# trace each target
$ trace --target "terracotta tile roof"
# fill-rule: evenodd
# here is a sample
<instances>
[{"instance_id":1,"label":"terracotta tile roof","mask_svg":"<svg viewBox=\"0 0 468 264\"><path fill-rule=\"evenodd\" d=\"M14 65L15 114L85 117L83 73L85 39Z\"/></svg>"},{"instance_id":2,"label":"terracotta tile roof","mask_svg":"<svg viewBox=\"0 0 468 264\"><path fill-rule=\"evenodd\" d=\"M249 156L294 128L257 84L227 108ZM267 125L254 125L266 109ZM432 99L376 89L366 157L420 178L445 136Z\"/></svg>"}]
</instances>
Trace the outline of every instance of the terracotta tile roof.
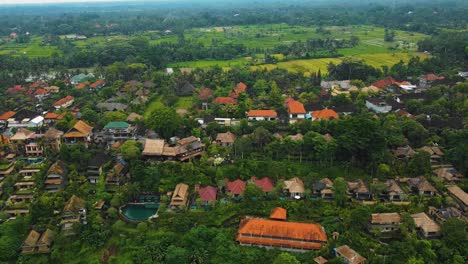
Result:
<instances>
[{"instance_id":1,"label":"terracotta tile roof","mask_svg":"<svg viewBox=\"0 0 468 264\"><path fill-rule=\"evenodd\" d=\"M1 115L0 116L0 120L5 121L11 118L15 115L16 115L16 112L12 111L7 111L9 112L6 112Z\"/></svg>"},{"instance_id":2,"label":"terracotta tile roof","mask_svg":"<svg viewBox=\"0 0 468 264\"><path fill-rule=\"evenodd\" d=\"M297 101L292 101L288 103L288 105L289 113L294 114L306 114L306 111L303 104L301 102Z\"/></svg>"},{"instance_id":3,"label":"terracotta tile roof","mask_svg":"<svg viewBox=\"0 0 468 264\"><path fill-rule=\"evenodd\" d=\"M198 191L198 193L200 197L203 201L215 201L217 198L217 187L207 186L206 187L200 188Z\"/></svg>"},{"instance_id":4,"label":"terracotta tile roof","mask_svg":"<svg viewBox=\"0 0 468 264\"><path fill-rule=\"evenodd\" d=\"M277 117L277 112L274 110L250 110L247 114L248 117Z\"/></svg>"},{"instance_id":5,"label":"terracotta tile roof","mask_svg":"<svg viewBox=\"0 0 468 264\"><path fill-rule=\"evenodd\" d=\"M16 85L12 87L7 89L6 92L7 93L24 93L28 90L20 85Z\"/></svg>"},{"instance_id":6,"label":"terracotta tile roof","mask_svg":"<svg viewBox=\"0 0 468 264\"><path fill-rule=\"evenodd\" d=\"M63 118L63 114L59 114L52 112L48 112L44 117L44 119L52 119L61 120Z\"/></svg>"},{"instance_id":7,"label":"terracotta tile roof","mask_svg":"<svg viewBox=\"0 0 468 264\"><path fill-rule=\"evenodd\" d=\"M230 97L235 98L237 98L238 97L240 93L245 93L247 88L247 85L241 82L239 82L236 86L235 90L234 88L231 94L230 93Z\"/></svg>"},{"instance_id":8,"label":"terracotta tile roof","mask_svg":"<svg viewBox=\"0 0 468 264\"><path fill-rule=\"evenodd\" d=\"M269 177L265 177L261 179L257 179L254 175L252 178L254 182L255 185L260 188L265 192L267 192L271 191L274 187L274 185L272 181Z\"/></svg>"},{"instance_id":9,"label":"terracotta tile roof","mask_svg":"<svg viewBox=\"0 0 468 264\"><path fill-rule=\"evenodd\" d=\"M212 90L208 88L205 87L203 88L198 92L200 100L205 101L207 101L212 94L213 94L213 90Z\"/></svg>"},{"instance_id":10,"label":"terracotta tile roof","mask_svg":"<svg viewBox=\"0 0 468 264\"><path fill-rule=\"evenodd\" d=\"M453 185L453 186L446 187L449 194L450 194L458 200L462 202L465 205L463 206L468 206L468 194L461 189L461 188L456 185Z\"/></svg>"},{"instance_id":11,"label":"terracotta tile roof","mask_svg":"<svg viewBox=\"0 0 468 264\"><path fill-rule=\"evenodd\" d=\"M47 91L44 89L39 89L35 91L34 94L35 95L42 95L47 94Z\"/></svg>"},{"instance_id":12,"label":"terracotta tile roof","mask_svg":"<svg viewBox=\"0 0 468 264\"><path fill-rule=\"evenodd\" d=\"M235 139L236 139L236 135L230 132L225 132L227 133L218 133L216 139L217 142L226 143L234 143Z\"/></svg>"},{"instance_id":13,"label":"terracotta tile roof","mask_svg":"<svg viewBox=\"0 0 468 264\"><path fill-rule=\"evenodd\" d=\"M247 218L242 220L238 232L237 241L241 243L282 247L290 247L302 249L321 249L323 244L327 242L327 236L321 225L315 224L302 223L294 222L290 222L251 218Z\"/></svg>"},{"instance_id":14,"label":"terracotta tile roof","mask_svg":"<svg viewBox=\"0 0 468 264\"><path fill-rule=\"evenodd\" d=\"M387 77L383 79L375 82L371 85L381 89L382 89L390 85L392 85L396 83L396 80L391 77Z\"/></svg>"},{"instance_id":15,"label":"terracotta tile roof","mask_svg":"<svg viewBox=\"0 0 468 264\"><path fill-rule=\"evenodd\" d=\"M81 83L75 86L76 89L84 89L91 84L89 83L91 82L86 81L86 82Z\"/></svg>"},{"instance_id":16,"label":"terracotta tile roof","mask_svg":"<svg viewBox=\"0 0 468 264\"><path fill-rule=\"evenodd\" d=\"M370 223L373 224L388 224L401 223L401 218L399 214L397 213L378 213L374 214L371 214L371 218Z\"/></svg>"},{"instance_id":17,"label":"terracotta tile roof","mask_svg":"<svg viewBox=\"0 0 468 264\"><path fill-rule=\"evenodd\" d=\"M287 210L283 208L279 207L275 207L270 214L270 219L279 220L286 220L287 218Z\"/></svg>"},{"instance_id":18,"label":"terracotta tile roof","mask_svg":"<svg viewBox=\"0 0 468 264\"><path fill-rule=\"evenodd\" d=\"M336 252L341 256L347 260L347 263L352 264L359 264L364 262L365 260L366 262L366 258L363 257L347 245L344 245L337 248L336 247Z\"/></svg>"},{"instance_id":19,"label":"terracotta tile roof","mask_svg":"<svg viewBox=\"0 0 468 264\"><path fill-rule=\"evenodd\" d=\"M90 85L90 89L94 89L98 87L98 86L105 85L105 81L101 79L99 80L98 80L92 84Z\"/></svg>"},{"instance_id":20,"label":"terracotta tile roof","mask_svg":"<svg viewBox=\"0 0 468 264\"><path fill-rule=\"evenodd\" d=\"M237 104L237 103L236 99L229 97L218 97L213 100L213 103L218 104L226 105L231 104Z\"/></svg>"},{"instance_id":21,"label":"terracotta tile roof","mask_svg":"<svg viewBox=\"0 0 468 264\"><path fill-rule=\"evenodd\" d=\"M421 229L425 232L427 233L432 232L436 233L440 231L440 226L425 213L423 211L422 213L412 214L411 216L414 220L416 227Z\"/></svg>"},{"instance_id":22,"label":"terracotta tile roof","mask_svg":"<svg viewBox=\"0 0 468 264\"><path fill-rule=\"evenodd\" d=\"M234 195L238 195L242 194L246 186L246 182L238 179L234 181L231 182L226 179L224 180L227 181L226 189Z\"/></svg>"},{"instance_id":23,"label":"terracotta tile roof","mask_svg":"<svg viewBox=\"0 0 468 264\"><path fill-rule=\"evenodd\" d=\"M43 84L43 82L39 81L37 82L35 82L30 85L29 88L34 89L41 87Z\"/></svg>"},{"instance_id":24,"label":"terracotta tile roof","mask_svg":"<svg viewBox=\"0 0 468 264\"><path fill-rule=\"evenodd\" d=\"M61 106L67 103L72 100L74 100L74 97L70 95L67 96L59 100L52 105L55 107Z\"/></svg>"},{"instance_id":25,"label":"terracotta tile roof","mask_svg":"<svg viewBox=\"0 0 468 264\"><path fill-rule=\"evenodd\" d=\"M330 109L322 109L324 110L320 110L314 111L312 113L312 117L315 119L322 119L329 120L333 118L334 119L338 119L339 116L338 115L334 110Z\"/></svg>"}]
</instances>

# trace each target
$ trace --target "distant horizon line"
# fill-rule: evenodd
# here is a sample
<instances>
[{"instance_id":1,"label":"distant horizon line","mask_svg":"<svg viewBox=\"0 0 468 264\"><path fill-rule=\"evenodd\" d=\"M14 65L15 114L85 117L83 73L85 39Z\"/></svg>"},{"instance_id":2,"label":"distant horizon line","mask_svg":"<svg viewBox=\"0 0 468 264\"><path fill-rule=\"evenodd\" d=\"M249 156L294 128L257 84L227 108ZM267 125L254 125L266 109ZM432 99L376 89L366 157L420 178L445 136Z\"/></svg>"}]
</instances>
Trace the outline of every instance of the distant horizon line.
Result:
<instances>
[{"instance_id":1,"label":"distant horizon line","mask_svg":"<svg viewBox=\"0 0 468 264\"><path fill-rule=\"evenodd\" d=\"M168 2L169 1L175 1L173 0L134 0L136 1L128 0L0 0L0 6L5 5L13 6L16 5L39 5L60 4L74 4L95 3L102 3L123 2L142 2L149 1L154 2L158 1L162 2L164 1Z\"/></svg>"}]
</instances>

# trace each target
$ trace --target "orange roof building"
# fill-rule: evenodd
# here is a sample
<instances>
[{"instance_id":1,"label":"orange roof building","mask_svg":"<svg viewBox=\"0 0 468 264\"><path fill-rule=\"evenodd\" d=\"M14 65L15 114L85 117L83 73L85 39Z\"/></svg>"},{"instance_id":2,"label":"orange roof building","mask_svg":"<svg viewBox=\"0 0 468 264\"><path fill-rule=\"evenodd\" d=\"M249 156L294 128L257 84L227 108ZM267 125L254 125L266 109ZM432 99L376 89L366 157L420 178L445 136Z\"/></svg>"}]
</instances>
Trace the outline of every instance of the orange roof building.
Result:
<instances>
[{"instance_id":1,"label":"orange roof building","mask_svg":"<svg viewBox=\"0 0 468 264\"><path fill-rule=\"evenodd\" d=\"M265 120L269 121L274 120L277 118L277 112L274 110L250 110L247 114L247 116L250 121L261 120Z\"/></svg>"},{"instance_id":2,"label":"orange roof building","mask_svg":"<svg viewBox=\"0 0 468 264\"><path fill-rule=\"evenodd\" d=\"M72 105L74 101L74 97L70 95L67 96L59 100L52 105L57 109L64 108L66 108Z\"/></svg>"},{"instance_id":3,"label":"orange roof building","mask_svg":"<svg viewBox=\"0 0 468 264\"><path fill-rule=\"evenodd\" d=\"M279 220L286 220L287 216L287 210L283 208L279 207L277 207L273 209L270 215L270 219Z\"/></svg>"},{"instance_id":4,"label":"orange roof building","mask_svg":"<svg viewBox=\"0 0 468 264\"><path fill-rule=\"evenodd\" d=\"M241 221L236 240L242 245L251 246L256 246L270 248L277 248L290 251L303 252L311 250L320 250L327 241L327 237L323 227L320 225L316 224L293 222L279 221L255 218L246 218ZM286 210L280 210L277 208L272 212L272 216L274 213L282 217Z\"/></svg>"},{"instance_id":5,"label":"orange roof building","mask_svg":"<svg viewBox=\"0 0 468 264\"><path fill-rule=\"evenodd\" d=\"M294 114L298 115L299 114L305 115L306 113L306 111L303 104L301 102L297 101L292 101L288 103L288 110L291 115Z\"/></svg>"},{"instance_id":6,"label":"orange roof building","mask_svg":"<svg viewBox=\"0 0 468 264\"><path fill-rule=\"evenodd\" d=\"M330 109L322 109L324 110L320 110L314 111L312 113L312 120L318 120L322 119L326 120L337 119L340 117L338 115L334 110Z\"/></svg>"},{"instance_id":7,"label":"orange roof building","mask_svg":"<svg viewBox=\"0 0 468 264\"><path fill-rule=\"evenodd\" d=\"M90 85L91 84L87 81L82 83L81 83L75 86L76 89L84 89Z\"/></svg>"},{"instance_id":8,"label":"orange roof building","mask_svg":"<svg viewBox=\"0 0 468 264\"><path fill-rule=\"evenodd\" d=\"M6 112L1 115L0 116L0 121L6 121L16 115L16 112L12 111L7 111L9 112Z\"/></svg>"},{"instance_id":9,"label":"orange roof building","mask_svg":"<svg viewBox=\"0 0 468 264\"><path fill-rule=\"evenodd\" d=\"M213 100L214 105L215 104L226 105L233 105L237 104L237 100L233 98L229 97L218 97Z\"/></svg>"},{"instance_id":10,"label":"orange roof building","mask_svg":"<svg viewBox=\"0 0 468 264\"><path fill-rule=\"evenodd\" d=\"M101 88L105 86L106 83L105 82L103 79L100 79L90 85L90 89L92 90L96 90Z\"/></svg>"},{"instance_id":11,"label":"orange roof building","mask_svg":"<svg viewBox=\"0 0 468 264\"><path fill-rule=\"evenodd\" d=\"M247 86L245 83L241 82L239 82L233 90L230 95L231 98L237 99L240 94L246 92Z\"/></svg>"}]
</instances>

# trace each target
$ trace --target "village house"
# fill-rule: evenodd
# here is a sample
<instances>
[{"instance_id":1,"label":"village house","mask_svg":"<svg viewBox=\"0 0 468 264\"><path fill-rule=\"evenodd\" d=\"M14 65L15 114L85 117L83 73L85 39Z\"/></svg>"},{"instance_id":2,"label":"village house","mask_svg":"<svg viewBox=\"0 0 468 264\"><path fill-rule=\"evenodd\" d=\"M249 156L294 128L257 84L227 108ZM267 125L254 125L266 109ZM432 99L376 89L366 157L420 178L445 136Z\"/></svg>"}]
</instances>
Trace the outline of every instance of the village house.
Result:
<instances>
[{"instance_id":1,"label":"village house","mask_svg":"<svg viewBox=\"0 0 468 264\"><path fill-rule=\"evenodd\" d=\"M434 170L433 171L434 174L441 180L446 183L454 183L460 181L460 179L464 176L456 170L456 169L451 166L449 167L440 167Z\"/></svg>"},{"instance_id":2,"label":"village house","mask_svg":"<svg viewBox=\"0 0 468 264\"><path fill-rule=\"evenodd\" d=\"M78 83L75 87L75 89L82 90L86 89L90 86L90 82L86 81L84 82L83 82L79 84Z\"/></svg>"},{"instance_id":3,"label":"village house","mask_svg":"<svg viewBox=\"0 0 468 264\"><path fill-rule=\"evenodd\" d=\"M103 128L102 132L104 136L104 138L108 145L111 145L118 141L122 142L127 140L130 139L135 139L136 137L136 127L131 125L126 122L120 121L121 122L113 121L115 122L110 122Z\"/></svg>"},{"instance_id":4,"label":"village house","mask_svg":"<svg viewBox=\"0 0 468 264\"><path fill-rule=\"evenodd\" d=\"M16 112L12 111L7 111L0 115L0 128L6 128L8 125L8 121L16 115Z\"/></svg>"},{"instance_id":5,"label":"village house","mask_svg":"<svg viewBox=\"0 0 468 264\"><path fill-rule=\"evenodd\" d=\"M387 187L383 194L385 199L388 201L393 202L397 202L406 200L406 196L404 191L396 181L392 179L385 181L385 184Z\"/></svg>"},{"instance_id":6,"label":"village house","mask_svg":"<svg viewBox=\"0 0 468 264\"><path fill-rule=\"evenodd\" d=\"M386 113L390 112L392 110L392 106L388 105L385 101L379 98L369 98L366 100L366 104L365 104L368 109L373 111L379 114Z\"/></svg>"},{"instance_id":7,"label":"village house","mask_svg":"<svg viewBox=\"0 0 468 264\"><path fill-rule=\"evenodd\" d=\"M334 198L333 186L333 182L328 178L324 178L314 184L313 187L314 195L319 197L323 199L327 199L329 200Z\"/></svg>"},{"instance_id":8,"label":"village house","mask_svg":"<svg viewBox=\"0 0 468 264\"><path fill-rule=\"evenodd\" d=\"M425 197L430 197L435 196L437 192L435 188L430 184L424 176L421 176L417 177L408 179L408 185L411 187L412 191L420 195L427 196Z\"/></svg>"},{"instance_id":9,"label":"village house","mask_svg":"<svg viewBox=\"0 0 468 264\"><path fill-rule=\"evenodd\" d=\"M111 159L109 156L104 153L100 152L99 152L91 158L88 162L87 170L86 175L87 173L87 179L88 179L90 183L95 184L97 183L100 176L103 172L104 165L108 163Z\"/></svg>"},{"instance_id":10,"label":"village house","mask_svg":"<svg viewBox=\"0 0 468 264\"><path fill-rule=\"evenodd\" d=\"M416 152L408 145L406 146L396 148L398 149L393 150L393 154L396 158L401 159L408 159L412 157Z\"/></svg>"},{"instance_id":11,"label":"village house","mask_svg":"<svg viewBox=\"0 0 468 264\"><path fill-rule=\"evenodd\" d=\"M14 146L15 152L18 154L24 154L28 156L42 156L44 151L44 147L39 143L39 139L44 135L38 134L25 128L19 128L15 134L15 135L10 138L10 140Z\"/></svg>"},{"instance_id":12,"label":"village house","mask_svg":"<svg viewBox=\"0 0 468 264\"><path fill-rule=\"evenodd\" d=\"M423 151L424 151L430 154L431 162L432 164L440 163L444 155L444 153L439 147L435 146L425 146L423 147L418 150Z\"/></svg>"},{"instance_id":13,"label":"village house","mask_svg":"<svg viewBox=\"0 0 468 264\"><path fill-rule=\"evenodd\" d=\"M179 208L185 206L187 206L189 194L188 189L189 191L189 187L187 184L179 183L181 184L177 184L171 198L170 204L169 204L171 208Z\"/></svg>"},{"instance_id":14,"label":"village house","mask_svg":"<svg viewBox=\"0 0 468 264\"><path fill-rule=\"evenodd\" d=\"M66 108L70 107L74 102L74 97L70 95L67 96L55 102L53 105L55 109Z\"/></svg>"},{"instance_id":15,"label":"village house","mask_svg":"<svg viewBox=\"0 0 468 264\"><path fill-rule=\"evenodd\" d=\"M87 211L86 208L86 202L82 199L76 196L77 195L73 195L66 203L62 213L62 220L60 224L63 231L71 235L73 232L72 230L74 225L80 223L86 224Z\"/></svg>"},{"instance_id":16,"label":"village house","mask_svg":"<svg viewBox=\"0 0 468 264\"><path fill-rule=\"evenodd\" d=\"M360 179L356 182L347 182L348 191L348 195L349 195L354 198L360 200L371 200L372 198L372 194L369 189L367 185L363 180Z\"/></svg>"},{"instance_id":17,"label":"village house","mask_svg":"<svg viewBox=\"0 0 468 264\"><path fill-rule=\"evenodd\" d=\"M252 176L251 179L254 184L265 192L265 194L267 194L273 190L275 186L274 185L272 180L268 177L263 177L262 179L258 179L256 176Z\"/></svg>"},{"instance_id":18,"label":"village house","mask_svg":"<svg viewBox=\"0 0 468 264\"><path fill-rule=\"evenodd\" d=\"M53 112L49 112L44 115L44 123L47 125L52 125L56 122L63 119L64 114L58 114Z\"/></svg>"},{"instance_id":19,"label":"village house","mask_svg":"<svg viewBox=\"0 0 468 264\"><path fill-rule=\"evenodd\" d=\"M76 75L71 78L70 81L71 85L76 85L92 78L94 78L94 75L90 73L91 74L85 74L81 73L81 74Z\"/></svg>"},{"instance_id":20,"label":"village house","mask_svg":"<svg viewBox=\"0 0 468 264\"><path fill-rule=\"evenodd\" d=\"M430 74L422 75L419 79L419 86L422 88L428 88L437 83L445 79L445 77L443 76L438 76L432 73Z\"/></svg>"},{"instance_id":21,"label":"village house","mask_svg":"<svg viewBox=\"0 0 468 264\"><path fill-rule=\"evenodd\" d=\"M57 192L61 190L65 187L67 178L66 166L67 165L60 161L57 161L51 166L46 174L46 178L44 184L44 189L48 192Z\"/></svg>"},{"instance_id":22,"label":"village house","mask_svg":"<svg viewBox=\"0 0 468 264\"><path fill-rule=\"evenodd\" d=\"M216 144L220 146L227 147L229 147L233 145L236 139L236 135L230 132L225 132L227 133L218 133L216 139Z\"/></svg>"},{"instance_id":23,"label":"village house","mask_svg":"<svg viewBox=\"0 0 468 264\"><path fill-rule=\"evenodd\" d=\"M419 234L422 238L428 239L433 238L440 236L440 226L425 213L423 211L422 213L412 214L411 217L413 218L414 222Z\"/></svg>"},{"instance_id":24,"label":"village house","mask_svg":"<svg viewBox=\"0 0 468 264\"><path fill-rule=\"evenodd\" d=\"M30 191L34 188L36 184L35 181L31 181L28 180L24 181L19 181L15 183L14 188L15 186L15 191L20 192Z\"/></svg>"},{"instance_id":25,"label":"village house","mask_svg":"<svg viewBox=\"0 0 468 264\"><path fill-rule=\"evenodd\" d=\"M61 139L64 134L65 133L52 127L50 127L46 132L44 135L45 143L46 147L47 147L52 151L54 152L58 152L60 149L62 141Z\"/></svg>"},{"instance_id":26,"label":"village house","mask_svg":"<svg viewBox=\"0 0 468 264\"><path fill-rule=\"evenodd\" d=\"M217 104L226 106L227 105L235 105L237 104L237 100L233 98L229 97L216 97L212 102L213 104Z\"/></svg>"},{"instance_id":27,"label":"village house","mask_svg":"<svg viewBox=\"0 0 468 264\"><path fill-rule=\"evenodd\" d=\"M347 245L343 245L334 249L336 257L341 257L346 264L359 264L364 263L367 259L363 257L354 250Z\"/></svg>"},{"instance_id":28,"label":"village house","mask_svg":"<svg viewBox=\"0 0 468 264\"><path fill-rule=\"evenodd\" d=\"M103 109L109 112L118 111L125 111L130 107L127 105L122 103L114 102L101 102L97 104L97 106L99 109Z\"/></svg>"},{"instance_id":29,"label":"village house","mask_svg":"<svg viewBox=\"0 0 468 264\"><path fill-rule=\"evenodd\" d=\"M462 211L465 211L468 207L468 194L459 187L456 185L450 185L452 186L447 186L447 191L450 197L452 197Z\"/></svg>"},{"instance_id":30,"label":"village house","mask_svg":"<svg viewBox=\"0 0 468 264\"><path fill-rule=\"evenodd\" d=\"M429 207L429 215L435 219L438 223L443 223L449 219L452 218L456 218L468 224L468 218L462 211L455 207L451 206L437 208L430 206Z\"/></svg>"},{"instance_id":31,"label":"village house","mask_svg":"<svg viewBox=\"0 0 468 264\"><path fill-rule=\"evenodd\" d=\"M21 253L24 254L47 253L49 253L54 239L54 235L52 231L50 229L46 229L46 231L41 234L35 230L31 230L23 243L21 247L22 251Z\"/></svg>"},{"instance_id":32,"label":"village house","mask_svg":"<svg viewBox=\"0 0 468 264\"><path fill-rule=\"evenodd\" d=\"M218 188L211 186L200 187L199 183L195 185L195 190L198 194L200 199L204 202L205 205L208 205L209 202L216 201L217 199L217 192Z\"/></svg>"},{"instance_id":33,"label":"village house","mask_svg":"<svg viewBox=\"0 0 468 264\"><path fill-rule=\"evenodd\" d=\"M224 180L226 187L225 185L225 189L232 197L236 198L241 197L246 187L246 182L239 179L238 179L234 181L229 181L226 177Z\"/></svg>"},{"instance_id":34,"label":"village house","mask_svg":"<svg viewBox=\"0 0 468 264\"><path fill-rule=\"evenodd\" d=\"M283 191L287 193L290 198L298 200L303 198L304 196L304 192L305 190L303 181L299 178L295 177L294 178L287 180L284 181L284 187Z\"/></svg>"},{"instance_id":35,"label":"village house","mask_svg":"<svg viewBox=\"0 0 468 264\"><path fill-rule=\"evenodd\" d=\"M214 91L208 88L204 87L199 90L198 91L199 98L201 103L202 103L202 110L208 110L208 104L209 98L212 96L213 92Z\"/></svg>"},{"instance_id":36,"label":"village house","mask_svg":"<svg viewBox=\"0 0 468 264\"><path fill-rule=\"evenodd\" d=\"M31 179L37 175L40 171L40 169L36 168L29 168L25 167L19 171L20 176L23 177L24 180L28 180Z\"/></svg>"},{"instance_id":37,"label":"village house","mask_svg":"<svg viewBox=\"0 0 468 264\"><path fill-rule=\"evenodd\" d=\"M390 232L395 231L399 229L399 226L402 222L401 216L397 213L376 213L371 215L369 222L368 229L370 231L377 229L381 232Z\"/></svg>"},{"instance_id":38,"label":"village house","mask_svg":"<svg viewBox=\"0 0 468 264\"><path fill-rule=\"evenodd\" d=\"M98 80L93 83L89 85L89 90L95 92L96 92L103 88L104 86L105 88L106 82L104 80L100 79Z\"/></svg>"},{"instance_id":39,"label":"village house","mask_svg":"<svg viewBox=\"0 0 468 264\"><path fill-rule=\"evenodd\" d=\"M43 88L47 93L58 93L60 91L60 87L56 86L47 86Z\"/></svg>"},{"instance_id":40,"label":"village house","mask_svg":"<svg viewBox=\"0 0 468 264\"><path fill-rule=\"evenodd\" d=\"M88 144L92 141L93 130L94 128L89 125L85 122L81 120L79 120L68 132L64 134L64 141L66 144L70 144L83 143L87 148Z\"/></svg>"},{"instance_id":41,"label":"village house","mask_svg":"<svg viewBox=\"0 0 468 264\"><path fill-rule=\"evenodd\" d=\"M128 122L132 124L134 124L141 120L143 120L143 117L140 115L136 113L133 112L129 114L126 120Z\"/></svg>"},{"instance_id":42,"label":"village house","mask_svg":"<svg viewBox=\"0 0 468 264\"><path fill-rule=\"evenodd\" d=\"M123 160L119 160L107 174L106 179L106 184L109 185L113 185L120 186L124 181L125 180L128 169L125 162Z\"/></svg>"},{"instance_id":43,"label":"village house","mask_svg":"<svg viewBox=\"0 0 468 264\"><path fill-rule=\"evenodd\" d=\"M306 118L306 111L303 104L302 103L298 101L292 100L287 103L289 117L289 121L291 124L297 122L298 120L302 120Z\"/></svg>"},{"instance_id":44,"label":"village house","mask_svg":"<svg viewBox=\"0 0 468 264\"><path fill-rule=\"evenodd\" d=\"M315 258L314 259L315 264L325 264L329 263L327 259L322 256L319 256Z\"/></svg>"},{"instance_id":45,"label":"village house","mask_svg":"<svg viewBox=\"0 0 468 264\"><path fill-rule=\"evenodd\" d=\"M261 247L269 249L275 248L277 249L296 252L306 252L312 250L320 250L327 241L327 237L323 227L319 224L315 224L294 222L288 222L283 219L279 220L255 218L246 217L245 219L241 220L236 240L243 246L252 246Z\"/></svg>"},{"instance_id":46,"label":"village house","mask_svg":"<svg viewBox=\"0 0 468 264\"><path fill-rule=\"evenodd\" d=\"M164 140L160 139L145 139L145 146L142 155L146 158L150 158L164 160L171 160L186 161L192 158L198 157L205 152L205 146L200 139L193 136L185 138L176 141L175 145L171 145L167 144Z\"/></svg>"},{"instance_id":47,"label":"village house","mask_svg":"<svg viewBox=\"0 0 468 264\"><path fill-rule=\"evenodd\" d=\"M339 117L338 115L334 110L330 109L322 109L324 110L320 110L312 111L307 117L307 119L312 119L312 121L321 120L327 120L327 121L340 118Z\"/></svg>"},{"instance_id":48,"label":"village house","mask_svg":"<svg viewBox=\"0 0 468 264\"><path fill-rule=\"evenodd\" d=\"M245 93L247 89L247 85L245 83L241 82L240 81L232 91L230 95L231 98L237 99L238 97L241 93Z\"/></svg>"},{"instance_id":49,"label":"village house","mask_svg":"<svg viewBox=\"0 0 468 264\"><path fill-rule=\"evenodd\" d=\"M249 121L273 121L277 119L277 112L274 110L251 110L247 113L247 117Z\"/></svg>"}]
</instances>

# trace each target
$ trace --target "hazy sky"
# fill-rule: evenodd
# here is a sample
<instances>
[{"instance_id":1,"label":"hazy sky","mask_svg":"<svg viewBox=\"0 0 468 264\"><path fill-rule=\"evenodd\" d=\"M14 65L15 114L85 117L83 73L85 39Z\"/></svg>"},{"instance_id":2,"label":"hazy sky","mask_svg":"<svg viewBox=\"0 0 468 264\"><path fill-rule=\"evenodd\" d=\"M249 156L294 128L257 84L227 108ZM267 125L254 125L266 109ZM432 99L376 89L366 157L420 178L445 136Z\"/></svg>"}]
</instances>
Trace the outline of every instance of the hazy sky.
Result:
<instances>
[{"instance_id":1,"label":"hazy sky","mask_svg":"<svg viewBox=\"0 0 468 264\"><path fill-rule=\"evenodd\" d=\"M0 4L32 4L30 3L36 4L53 3L57 3L76 2L106 2L119 1L123 1L121 0L0 0Z\"/></svg>"}]
</instances>

